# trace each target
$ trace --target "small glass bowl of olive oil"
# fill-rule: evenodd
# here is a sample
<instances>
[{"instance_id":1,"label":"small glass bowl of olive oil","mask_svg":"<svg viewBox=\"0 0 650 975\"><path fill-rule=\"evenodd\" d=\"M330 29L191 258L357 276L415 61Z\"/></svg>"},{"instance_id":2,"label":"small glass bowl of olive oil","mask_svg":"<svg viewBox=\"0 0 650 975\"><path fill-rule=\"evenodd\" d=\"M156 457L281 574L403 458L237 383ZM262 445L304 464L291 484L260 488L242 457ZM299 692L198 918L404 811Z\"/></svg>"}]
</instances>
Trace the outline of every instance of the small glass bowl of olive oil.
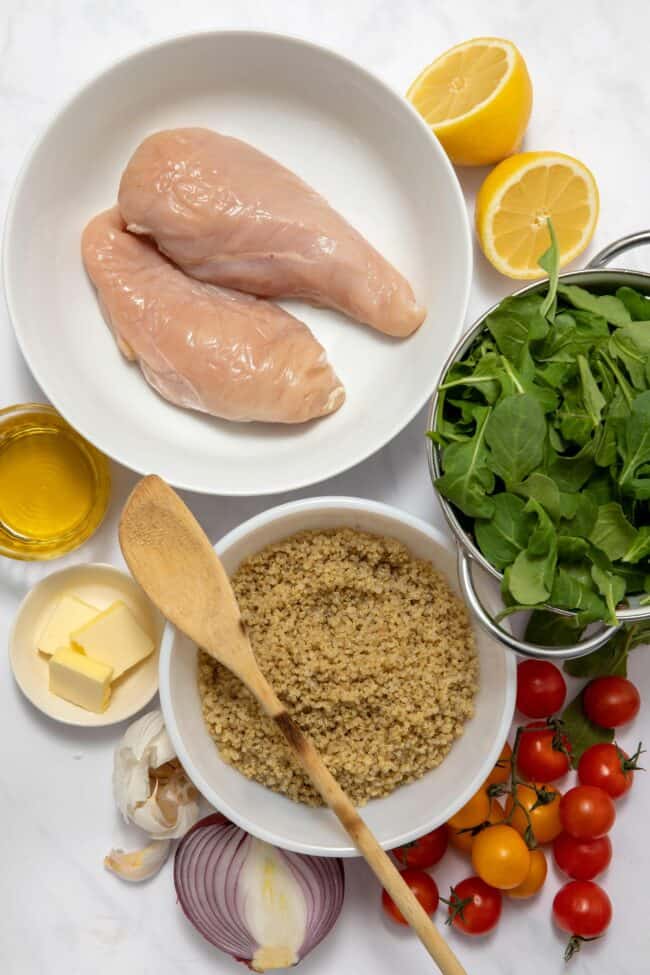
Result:
<instances>
[{"instance_id":1,"label":"small glass bowl of olive oil","mask_svg":"<svg viewBox=\"0 0 650 975\"><path fill-rule=\"evenodd\" d=\"M30 403L0 409L0 555L23 560L43 560L57 557L81 545L99 526L106 512L110 493L110 469L106 457L84 439L49 405Z\"/></svg>"}]
</instances>

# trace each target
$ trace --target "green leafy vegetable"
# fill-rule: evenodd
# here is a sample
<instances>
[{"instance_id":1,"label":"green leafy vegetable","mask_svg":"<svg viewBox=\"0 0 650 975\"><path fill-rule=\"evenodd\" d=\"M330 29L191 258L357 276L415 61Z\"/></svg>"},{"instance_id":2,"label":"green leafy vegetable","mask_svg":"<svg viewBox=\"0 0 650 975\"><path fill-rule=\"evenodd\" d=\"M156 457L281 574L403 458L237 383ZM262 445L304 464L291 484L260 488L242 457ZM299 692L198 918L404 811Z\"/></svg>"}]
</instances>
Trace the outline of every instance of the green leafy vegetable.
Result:
<instances>
[{"instance_id":1,"label":"green leafy vegetable","mask_svg":"<svg viewBox=\"0 0 650 975\"><path fill-rule=\"evenodd\" d=\"M540 646L559 647L572 646L580 640L584 628L575 617L568 617L545 610L534 610L530 615L525 632L525 639Z\"/></svg>"},{"instance_id":2,"label":"green leafy vegetable","mask_svg":"<svg viewBox=\"0 0 650 975\"><path fill-rule=\"evenodd\" d=\"M572 700L562 713L563 729L567 736L571 745L571 765L576 768L582 755L591 745L599 743L610 742L614 740L614 730L601 727L591 722L584 712L582 700L582 692Z\"/></svg>"},{"instance_id":3,"label":"green leafy vegetable","mask_svg":"<svg viewBox=\"0 0 650 975\"><path fill-rule=\"evenodd\" d=\"M644 599L650 594L650 298L627 286L609 294L603 286L593 291L561 282L555 230L549 225L551 245L539 261L549 278L548 285L504 300L486 319L485 326L459 362L452 364L440 387L435 431L430 435L440 450L442 475L437 482L438 491L460 510L482 553L504 575L502 590L507 612L546 603L578 613L578 627L592 620L614 621L617 605L632 596ZM529 626L566 631L566 623L543 624L535 613Z\"/></svg>"},{"instance_id":4,"label":"green leafy vegetable","mask_svg":"<svg viewBox=\"0 0 650 975\"><path fill-rule=\"evenodd\" d=\"M616 502L599 505L596 522L589 536L591 542L612 560L622 558L636 540L636 530L626 518L621 505Z\"/></svg>"},{"instance_id":5,"label":"green leafy vegetable","mask_svg":"<svg viewBox=\"0 0 650 975\"><path fill-rule=\"evenodd\" d=\"M520 552L524 550L528 542L533 519L525 510L525 503L515 495L504 492L493 497L494 510L490 520L477 519L474 528L475 536L481 552L495 567L501 570L511 564Z\"/></svg>"},{"instance_id":6,"label":"green leafy vegetable","mask_svg":"<svg viewBox=\"0 0 650 975\"><path fill-rule=\"evenodd\" d=\"M546 427L543 410L537 400L528 394L523 393L502 400L495 408L486 425L485 438L490 449L489 466L507 485L515 484L521 481L542 462Z\"/></svg>"}]
</instances>

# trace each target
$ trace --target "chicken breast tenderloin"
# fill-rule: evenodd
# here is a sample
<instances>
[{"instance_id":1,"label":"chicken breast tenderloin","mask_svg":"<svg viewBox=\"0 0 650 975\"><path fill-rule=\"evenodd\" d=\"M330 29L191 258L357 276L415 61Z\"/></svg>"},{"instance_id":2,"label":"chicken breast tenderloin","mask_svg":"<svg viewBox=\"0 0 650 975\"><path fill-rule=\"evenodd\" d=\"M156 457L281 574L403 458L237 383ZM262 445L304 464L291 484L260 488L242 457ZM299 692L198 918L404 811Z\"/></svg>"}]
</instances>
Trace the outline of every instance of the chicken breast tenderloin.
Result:
<instances>
[{"instance_id":1,"label":"chicken breast tenderloin","mask_svg":"<svg viewBox=\"0 0 650 975\"><path fill-rule=\"evenodd\" d=\"M324 350L304 324L271 303L193 280L174 267L151 243L126 232L117 207L96 216L85 229L82 240L83 263L98 292L101 307L124 356L137 361L147 381L165 398L176 404L232 420L252 420L297 423L334 412L346 398L343 387L328 362Z\"/></svg>"},{"instance_id":2,"label":"chicken breast tenderloin","mask_svg":"<svg viewBox=\"0 0 650 975\"><path fill-rule=\"evenodd\" d=\"M266 297L296 297L338 310L391 336L408 336L423 322L426 310L418 305L408 282L314 190L293 173L247 143L204 128L184 128L158 132L144 140L132 156L121 179L118 202L129 231L153 236L161 251L196 279Z\"/></svg>"}]
</instances>

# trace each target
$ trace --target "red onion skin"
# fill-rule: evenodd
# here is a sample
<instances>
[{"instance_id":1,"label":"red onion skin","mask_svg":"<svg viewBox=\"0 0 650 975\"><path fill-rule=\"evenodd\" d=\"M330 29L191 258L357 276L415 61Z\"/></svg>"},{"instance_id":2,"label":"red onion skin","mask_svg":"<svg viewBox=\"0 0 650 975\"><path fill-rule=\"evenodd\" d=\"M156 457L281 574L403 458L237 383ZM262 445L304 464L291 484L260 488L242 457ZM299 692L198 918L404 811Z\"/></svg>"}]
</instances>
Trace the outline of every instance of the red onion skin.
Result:
<instances>
[{"instance_id":1,"label":"red onion skin","mask_svg":"<svg viewBox=\"0 0 650 975\"><path fill-rule=\"evenodd\" d=\"M201 819L189 830L177 848L174 863L174 880L178 901L186 917L208 942L250 968L257 946L244 925L236 902L238 877L245 859L250 836L218 812ZM303 891L307 910L305 938L299 950L299 961L312 951L329 932L338 918L343 900L345 883L343 865L340 859L309 857L287 851L281 851L291 872ZM221 862L227 858L227 876L217 884L211 883L223 868ZM324 904L322 898L324 888L333 893L330 903ZM318 874L324 886L319 884L313 873ZM247 957L238 953L246 946ZM232 835L223 837L224 829ZM221 832L214 833L217 827L223 828ZM223 898L216 896L222 891Z\"/></svg>"}]
</instances>

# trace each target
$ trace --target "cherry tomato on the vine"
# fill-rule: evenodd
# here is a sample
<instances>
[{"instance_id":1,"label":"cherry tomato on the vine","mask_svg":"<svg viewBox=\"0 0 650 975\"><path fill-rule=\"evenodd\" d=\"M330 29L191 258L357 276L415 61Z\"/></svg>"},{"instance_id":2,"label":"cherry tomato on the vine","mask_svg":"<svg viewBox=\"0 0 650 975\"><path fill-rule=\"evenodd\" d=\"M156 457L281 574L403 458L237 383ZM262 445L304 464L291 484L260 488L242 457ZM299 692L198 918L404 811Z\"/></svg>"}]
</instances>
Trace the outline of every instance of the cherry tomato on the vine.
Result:
<instances>
[{"instance_id":1,"label":"cherry tomato on the vine","mask_svg":"<svg viewBox=\"0 0 650 975\"><path fill-rule=\"evenodd\" d=\"M541 721L536 721L526 725L521 733L517 759L519 768L523 776L529 780L546 782L560 779L569 769L569 760L570 744L568 738L560 731Z\"/></svg>"},{"instance_id":2,"label":"cherry tomato on the vine","mask_svg":"<svg viewBox=\"0 0 650 975\"><path fill-rule=\"evenodd\" d=\"M640 696L638 690L632 682L623 677L611 675L592 680L586 687L583 693L583 708L588 718L596 724L603 727L614 728L627 723L635 717L640 707Z\"/></svg>"},{"instance_id":3,"label":"cherry tomato on the vine","mask_svg":"<svg viewBox=\"0 0 650 975\"><path fill-rule=\"evenodd\" d=\"M480 788L463 807L448 820L448 824L450 828L456 831L476 826L488 819L490 810L490 799L484 788Z\"/></svg>"},{"instance_id":4,"label":"cherry tomato on the vine","mask_svg":"<svg viewBox=\"0 0 650 975\"><path fill-rule=\"evenodd\" d=\"M471 829L456 830L449 827L449 842L451 846L460 851L465 853L470 854L475 836L481 831L479 827L483 824L476 824L477 829L475 834ZM490 810L487 819L482 822L490 825L495 825L504 821L505 815L503 807L498 800L492 799L490 803Z\"/></svg>"},{"instance_id":5,"label":"cherry tomato on the vine","mask_svg":"<svg viewBox=\"0 0 650 975\"><path fill-rule=\"evenodd\" d=\"M505 890L516 887L524 881L530 868L530 852L526 844L518 832L510 826L500 824L485 829L476 836L472 845L472 863L477 874L488 884L498 889Z\"/></svg>"},{"instance_id":6,"label":"cherry tomato on the vine","mask_svg":"<svg viewBox=\"0 0 650 975\"><path fill-rule=\"evenodd\" d=\"M428 868L439 862L446 851L448 843L448 827L444 823L442 826L413 841L393 850L395 857L405 866L417 868Z\"/></svg>"},{"instance_id":7,"label":"cherry tomato on the vine","mask_svg":"<svg viewBox=\"0 0 650 975\"><path fill-rule=\"evenodd\" d=\"M614 804L610 796L603 789L592 786L580 785L569 790L560 800L560 817L564 831L577 839L591 840L603 836L608 833L614 823L616 816Z\"/></svg>"},{"instance_id":8,"label":"cherry tomato on the vine","mask_svg":"<svg viewBox=\"0 0 650 975\"><path fill-rule=\"evenodd\" d=\"M421 870L408 868L400 872L401 876L415 895L427 914L433 914L437 908L439 901L439 895L437 885L431 876ZM404 925L408 924L388 893L383 889L382 894L382 906L390 918L397 923Z\"/></svg>"},{"instance_id":9,"label":"cherry tomato on the vine","mask_svg":"<svg viewBox=\"0 0 650 975\"><path fill-rule=\"evenodd\" d=\"M548 717L560 710L563 706L566 695L566 683L559 669L549 661L529 659L520 663L517 669L517 690L516 703L517 709L525 715L532 718L539 718Z\"/></svg>"},{"instance_id":10,"label":"cherry tomato on the vine","mask_svg":"<svg viewBox=\"0 0 650 975\"><path fill-rule=\"evenodd\" d=\"M500 892L487 884L480 877L472 876L462 881L451 888L451 894L448 903L448 924L452 924L456 929L466 934L473 936L483 935L492 930L498 922L501 914L502 904L502 896Z\"/></svg>"},{"instance_id":11,"label":"cherry tomato on the vine","mask_svg":"<svg viewBox=\"0 0 650 975\"><path fill-rule=\"evenodd\" d=\"M638 761L642 751L640 742L635 754L631 757L614 743L598 743L589 747L581 756L578 767L578 776L581 783L601 788L613 798L618 798L627 792L632 787L634 771L639 770Z\"/></svg>"},{"instance_id":12,"label":"cherry tomato on the vine","mask_svg":"<svg viewBox=\"0 0 650 975\"><path fill-rule=\"evenodd\" d=\"M606 869L611 860L612 852L611 841L607 835L591 840L579 840L563 832L555 840L553 846L554 857L558 868L571 877L577 880L592 880Z\"/></svg>"},{"instance_id":13,"label":"cherry tomato on the vine","mask_svg":"<svg viewBox=\"0 0 650 975\"><path fill-rule=\"evenodd\" d=\"M506 742L492 770L483 785L483 789L487 789L492 785L500 785L506 783L510 776L510 761L512 753L511 746Z\"/></svg>"},{"instance_id":14,"label":"cherry tomato on the vine","mask_svg":"<svg viewBox=\"0 0 650 975\"><path fill-rule=\"evenodd\" d=\"M547 863L545 855L542 850L537 849L530 851L530 864L528 874L522 883L516 887L506 891L508 896L515 899L527 899L535 895L542 887L545 881L547 873Z\"/></svg>"},{"instance_id":15,"label":"cherry tomato on the vine","mask_svg":"<svg viewBox=\"0 0 650 975\"><path fill-rule=\"evenodd\" d=\"M568 883L558 891L553 902L553 916L557 925L572 936L564 956L567 961L575 951L579 949L581 940L594 938L602 935L609 925L612 915L612 906L609 898L602 888L591 881L574 880Z\"/></svg>"},{"instance_id":16,"label":"cherry tomato on the vine","mask_svg":"<svg viewBox=\"0 0 650 975\"><path fill-rule=\"evenodd\" d=\"M562 830L560 818L560 792L551 785L536 783L534 785L520 784L516 785L514 792L508 796L506 803L506 816L512 811L511 825L524 837L530 824L536 843L543 844L551 842ZM521 805L514 804L516 798Z\"/></svg>"}]
</instances>

